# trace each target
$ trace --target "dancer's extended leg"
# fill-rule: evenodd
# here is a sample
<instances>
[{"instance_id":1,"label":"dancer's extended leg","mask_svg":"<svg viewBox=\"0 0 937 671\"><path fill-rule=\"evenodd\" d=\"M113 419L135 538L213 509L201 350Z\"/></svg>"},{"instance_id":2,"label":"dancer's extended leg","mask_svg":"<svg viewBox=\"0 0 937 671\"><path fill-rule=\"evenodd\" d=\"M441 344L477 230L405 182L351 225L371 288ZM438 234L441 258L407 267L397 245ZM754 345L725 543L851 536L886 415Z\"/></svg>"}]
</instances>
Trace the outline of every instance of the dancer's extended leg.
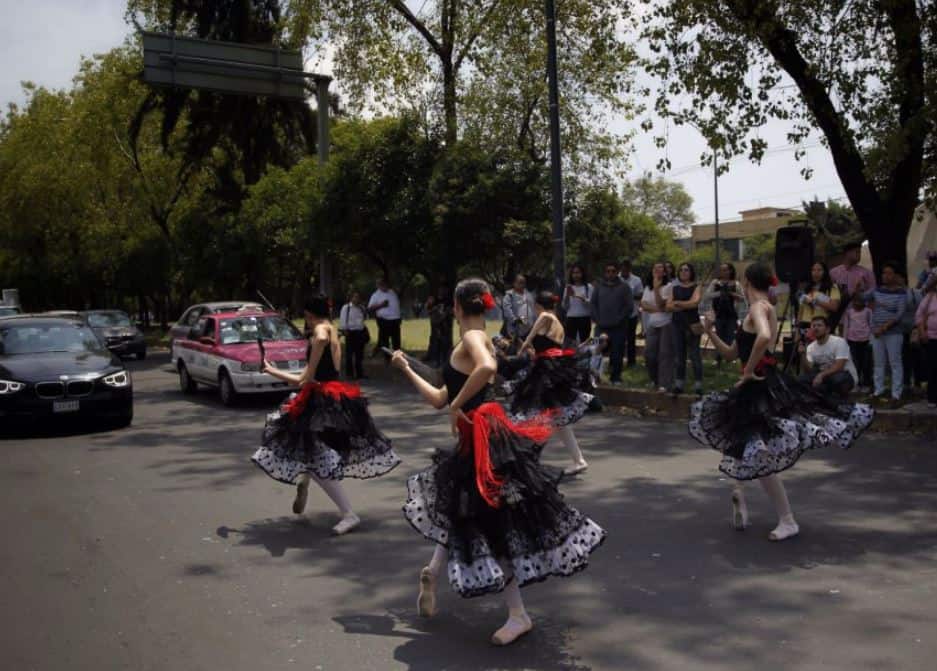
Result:
<instances>
[{"instance_id":1,"label":"dancer's extended leg","mask_svg":"<svg viewBox=\"0 0 937 671\"><path fill-rule=\"evenodd\" d=\"M588 465L583 456L575 436L571 427L569 425L555 428L555 433L564 445L573 462L573 466L567 468L564 472L569 475L579 473L587 469Z\"/></svg>"}]
</instances>

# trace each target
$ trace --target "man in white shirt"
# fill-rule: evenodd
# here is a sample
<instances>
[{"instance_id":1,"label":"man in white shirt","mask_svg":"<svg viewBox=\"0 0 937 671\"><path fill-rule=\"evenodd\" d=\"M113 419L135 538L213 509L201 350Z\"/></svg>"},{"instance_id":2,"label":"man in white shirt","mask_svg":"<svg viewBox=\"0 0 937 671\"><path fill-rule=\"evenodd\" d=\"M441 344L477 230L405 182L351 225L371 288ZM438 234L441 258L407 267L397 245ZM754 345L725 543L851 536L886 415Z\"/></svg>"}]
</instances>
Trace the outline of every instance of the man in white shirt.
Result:
<instances>
[{"instance_id":1,"label":"man in white shirt","mask_svg":"<svg viewBox=\"0 0 937 671\"><path fill-rule=\"evenodd\" d=\"M802 381L809 383L826 394L832 394L845 398L858 381L857 371L852 361L848 344L844 338L831 334L828 318L824 316L815 316L810 324L816 339L806 348L806 356L809 369L802 377Z\"/></svg>"},{"instance_id":2,"label":"man in white shirt","mask_svg":"<svg viewBox=\"0 0 937 671\"><path fill-rule=\"evenodd\" d=\"M401 348L401 319L400 304L398 296L394 290L390 288L386 278L382 277L377 280L377 289L371 296L368 303L368 311L375 316L378 327L378 335L374 353L376 355L381 352L381 347L386 347L395 351Z\"/></svg>"},{"instance_id":3,"label":"man in white shirt","mask_svg":"<svg viewBox=\"0 0 937 671\"><path fill-rule=\"evenodd\" d=\"M367 312L361 301L361 297L359 291L353 291L348 302L341 309L339 327L340 333L346 337L345 357L345 370L347 379L365 379L363 364L364 350L369 337L365 322L367 316Z\"/></svg>"},{"instance_id":4,"label":"man in white shirt","mask_svg":"<svg viewBox=\"0 0 937 671\"><path fill-rule=\"evenodd\" d=\"M632 367L636 365L636 329L640 314L639 309L640 302L644 291L644 286L642 280L636 275L632 273L632 262L627 259L621 262L621 271L620 276L623 281L628 284L632 292L634 302L634 306L631 314L626 323L626 333L627 363L628 367Z\"/></svg>"},{"instance_id":5,"label":"man in white shirt","mask_svg":"<svg viewBox=\"0 0 937 671\"><path fill-rule=\"evenodd\" d=\"M520 274L515 277L512 289L505 293L502 303L503 320L502 335L512 340L524 340L529 333L536 318L533 294L527 290L526 277Z\"/></svg>"}]
</instances>

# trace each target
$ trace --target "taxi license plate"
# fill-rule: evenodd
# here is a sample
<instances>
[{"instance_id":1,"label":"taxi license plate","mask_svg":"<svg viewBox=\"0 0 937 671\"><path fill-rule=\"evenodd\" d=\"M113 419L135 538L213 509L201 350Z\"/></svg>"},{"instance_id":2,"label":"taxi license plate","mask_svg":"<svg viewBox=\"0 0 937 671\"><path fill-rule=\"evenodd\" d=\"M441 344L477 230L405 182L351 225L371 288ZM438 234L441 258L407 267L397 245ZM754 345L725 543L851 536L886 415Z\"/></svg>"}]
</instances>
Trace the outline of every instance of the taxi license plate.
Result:
<instances>
[{"instance_id":1,"label":"taxi license plate","mask_svg":"<svg viewBox=\"0 0 937 671\"><path fill-rule=\"evenodd\" d=\"M300 361L296 360L289 360L288 362L288 366L289 370L294 371L299 370L300 366Z\"/></svg>"},{"instance_id":2,"label":"taxi license plate","mask_svg":"<svg viewBox=\"0 0 937 671\"><path fill-rule=\"evenodd\" d=\"M53 401L53 413L60 413L77 412L79 409L79 400L70 400L66 401Z\"/></svg>"}]
</instances>

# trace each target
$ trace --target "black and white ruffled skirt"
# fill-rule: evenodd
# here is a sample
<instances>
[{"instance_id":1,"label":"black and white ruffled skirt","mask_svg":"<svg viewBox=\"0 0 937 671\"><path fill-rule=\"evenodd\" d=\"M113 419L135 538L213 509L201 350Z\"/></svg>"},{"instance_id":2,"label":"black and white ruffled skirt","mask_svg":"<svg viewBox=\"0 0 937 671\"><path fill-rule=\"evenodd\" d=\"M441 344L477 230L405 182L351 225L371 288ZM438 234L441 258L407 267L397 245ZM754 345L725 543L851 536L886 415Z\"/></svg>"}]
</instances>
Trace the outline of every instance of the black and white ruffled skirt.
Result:
<instances>
[{"instance_id":1,"label":"black and white ruffled skirt","mask_svg":"<svg viewBox=\"0 0 937 671\"><path fill-rule=\"evenodd\" d=\"M595 395L589 392L594 389L588 364L588 358L573 352L564 351L561 355L548 356L540 355L536 356L525 374L516 376L510 390L510 415L512 420L522 422L530 420L545 412L551 416L554 426L565 426L576 422L595 406Z\"/></svg>"},{"instance_id":2,"label":"black and white ruffled skirt","mask_svg":"<svg viewBox=\"0 0 937 671\"><path fill-rule=\"evenodd\" d=\"M392 448L391 441L376 428L368 410L367 402L357 385L335 382L306 384L298 394L293 394L281 408L267 416L261 445L252 456L252 461L272 478L287 484L296 484L302 474L307 474L321 479L368 478L380 476L395 468L401 461Z\"/></svg>"},{"instance_id":3,"label":"black and white ruffled skirt","mask_svg":"<svg viewBox=\"0 0 937 671\"><path fill-rule=\"evenodd\" d=\"M569 576L586 568L589 556L605 539L606 532L581 512L566 504L557 487L562 471L539 463L540 452L551 431L547 420L520 425L511 423L500 404L486 403L468 414L473 424L460 424L460 446L454 451L435 453L432 466L408 478L408 499L403 509L406 518L421 535L446 547L449 551L448 576L452 589L465 598L502 591L513 574L520 587L555 576Z\"/></svg>"},{"instance_id":4,"label":"black and white ruffled skirt","mask_svg":"<svg viewBox=\"0 0 937 671\"><path fill-rule=\"evenodd\" d=\"M747 382L741 387L724 392L711 393L691 406L689 433L696 440L722 453L719 470L734 479L750 480L781 472L793 466L805 451L833 445L847 450L873 420L874 412L869 405L837 401L822 395L813 388L769 366L764 372L766 379Z\"/></svg>"}]
</instances>

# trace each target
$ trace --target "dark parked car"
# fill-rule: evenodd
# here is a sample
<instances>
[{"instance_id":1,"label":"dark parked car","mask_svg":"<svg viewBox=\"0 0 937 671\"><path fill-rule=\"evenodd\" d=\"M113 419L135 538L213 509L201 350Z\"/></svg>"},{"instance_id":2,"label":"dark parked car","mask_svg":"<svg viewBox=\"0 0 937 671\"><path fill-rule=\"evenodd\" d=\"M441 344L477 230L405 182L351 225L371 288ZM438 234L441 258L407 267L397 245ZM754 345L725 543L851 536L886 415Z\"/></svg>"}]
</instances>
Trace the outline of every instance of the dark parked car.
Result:
<instances>
[{"instance_id":1,"label":"dark parked car","mask_svg":"<svg viewBox=\"0 0 937 671\"><path fill-rule=\"evenodd\" d=\"M111 351L119 356L133 355L138 359L145 359L147 352L147 348L144 334L131 321L129 317L125 312L117 310L93 310L80 313L81 318L89 325L101 341Z\"/></svg>"},{"instance_id":2,"label":"dark parked car","mask_svg":"<svg viewBox=\"0 0 937 671\"><path fill-rule=\"evenodd\" d=\"M197 304L189 307L172 327L170 331L168 347L172 351L174 340L187 337L200 318L204 316L224 312L247 311L264 311L265 307L255 301L244 301L232 300Z\"/></svg>"},{"instance_id":3,"label":"dark parked car","mask_svg":"<svg viewBox=\"0 0 937 671\"><path fill-rule=\"evenodd\" d=\"M22 313L18 307L10 306L0 306L0 318L18 315L18 314Z\"/></svg>"},{"instance_id":4,"label":"dark parked car","mask_svg":"<svg viewBox=\"0 0 937 671\"><path fill-rule=\"evenodd\" d=\"M80 416L109 419L121 426L129 425L133 417L133 397L131 376L119 359L104 347L91 329L83 321L37 315L4 318L0 323L0 419L37 419Z\"/></svg>"}]
</instances>

